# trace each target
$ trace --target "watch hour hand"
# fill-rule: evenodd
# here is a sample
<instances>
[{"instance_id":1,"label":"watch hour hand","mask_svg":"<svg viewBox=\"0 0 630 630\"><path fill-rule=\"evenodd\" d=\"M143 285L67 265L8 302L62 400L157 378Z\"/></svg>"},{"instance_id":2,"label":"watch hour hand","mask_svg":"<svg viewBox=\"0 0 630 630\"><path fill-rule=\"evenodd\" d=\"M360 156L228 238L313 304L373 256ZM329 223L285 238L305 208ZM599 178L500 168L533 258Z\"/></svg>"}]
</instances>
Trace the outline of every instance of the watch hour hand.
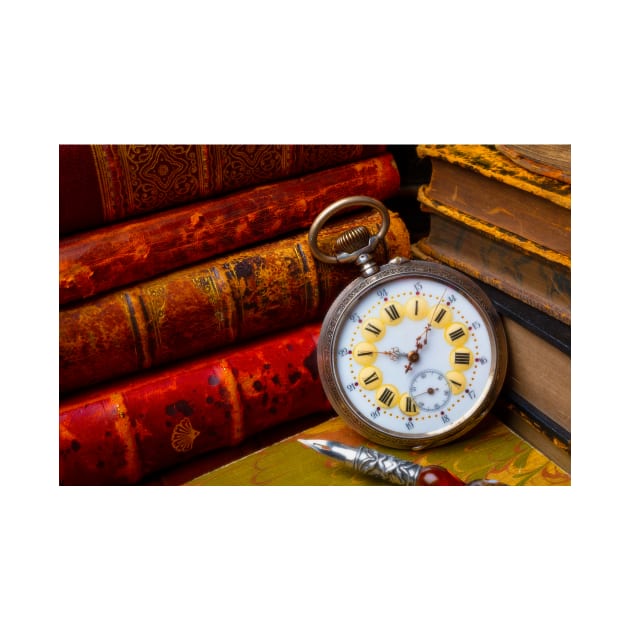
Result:
<instances>
[{"instance_id":1,"label":"watch hour hand","mask_svg":"<svg viewBox=\"0 0 630 630\"><path fill-rule=\"evenodd\" d=\"M357 357L371 356L377 354L382 354L389 357L393 361L399 361L401 354L399 347L393 347L389 350L384 351L370 350L363 350L355 351L354 354Z\"/></svg>"},{"instance_id":2,"label":"watch hour hand","mask_svg":"<svg viewBox=\"0 0 630 630\"><path fill-rule=\"evenodd\" d=\"M428 335L429 331L430 333L431 328L430 324L425 327L425 329L421 335L416 338L415 344L416 344L414 349L407 353L407 358L408 362L405 366L405 373L407 373L413 368L413 364L417 363L420 359L420 349L427 345Z\"/></svg>"}]
</instances>

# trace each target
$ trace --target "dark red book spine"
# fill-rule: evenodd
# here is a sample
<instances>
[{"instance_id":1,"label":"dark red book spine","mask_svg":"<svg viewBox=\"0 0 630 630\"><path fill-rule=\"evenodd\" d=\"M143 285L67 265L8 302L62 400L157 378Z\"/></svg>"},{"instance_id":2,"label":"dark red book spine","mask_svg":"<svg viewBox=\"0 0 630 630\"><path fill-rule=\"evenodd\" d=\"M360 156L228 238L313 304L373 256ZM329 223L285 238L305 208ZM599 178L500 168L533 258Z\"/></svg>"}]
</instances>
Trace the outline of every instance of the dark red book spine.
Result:
<instances>
[{"instance_id":1,"label":"dark red book spine","mask_svg":"<svg viewBox=\"0 0 630 630\"><path fill-rule=\"evenodd\" d=\"M213 199L192 203L182 207L67 237L59 242L59 299L61 305L100 294L112 289L139 282L161 274L265 240L271 239L298 229L307 228L327 205L345 196L364 195L386 200L399 189L400 177L392 156L385 154L277 183L262 186Z\"/></svg>"},{"instance_id":2,"label":"dark red book spine","mask_svg":"<svg viewBox=\"0 0 630 630\"><path fill-rule=\"evenodd\" d=\"M311 414L331 410L318 377L316 353L320 325L308 325L153 373L122 381L109 387L64 401L60 406L59 428L60 454L60 485L103 485L136 483L145 476L218 448L236 445L248 437L276 425Z\"/></svg>"},{"instance_id":3,"label":"dark red book spine","mask_svg":"<svg viewBox=\"0 0 630 630\"><path fill-rule=\"evenodd\" d=\"M385 146L353 145L59 145L59 168L60 236L125 220L155 211L189 203L268 182L276 181L376 155L385 151Z\"/></svg>"}]
</instances>

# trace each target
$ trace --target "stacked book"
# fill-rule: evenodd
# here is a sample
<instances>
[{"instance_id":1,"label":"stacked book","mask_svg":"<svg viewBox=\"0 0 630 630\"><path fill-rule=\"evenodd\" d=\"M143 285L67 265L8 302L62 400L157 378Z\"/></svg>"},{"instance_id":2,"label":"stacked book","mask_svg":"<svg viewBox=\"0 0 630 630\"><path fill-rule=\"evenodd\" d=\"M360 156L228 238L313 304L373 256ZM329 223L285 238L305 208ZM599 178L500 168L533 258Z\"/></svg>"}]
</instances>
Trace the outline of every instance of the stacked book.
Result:
<instances>
[{"instance_id":1,"label":"stacked book","mask_svg":"<svg viewBox=\"0 0 630 630\"><path fill-rule=\"evenodd\" d=\"M431 162L430 181L419 188L418 196L422 211L429 219L428 233L411 247L415 257L445 263L469 275L482 284L493 300L504 322L509 345L509 367L502 400L504 416L508 425L568 470L570 463L570 322L571 218L570 145L424 145L416 147L418 156Z\"/></svg>"},{"instance_id":2,"label":"stacked book","mask_svg":"<svg viewBox=\"0 0 630 630\"><path fill-rule=\"evenodd\" d=\"M329 204L349 195L366 195L385 201L397 192L401 181L395 162L384 146L192 145L60 145L59 371L60 395L60 484L131 484L216 450L237 445L251 436L331 409L320 385L316 364L316 347L321 319L340 290L357 275L353 267L321 264L311 254L306 236L313 219ZM395 256L410 256L409 235L402 219L393 212L390 230L376 257L383 262ZM320 238L321 247L331 246L340 231L362 223L377 232L378 214L357 210L326 226Z\"/></svg>"}]
</instances>

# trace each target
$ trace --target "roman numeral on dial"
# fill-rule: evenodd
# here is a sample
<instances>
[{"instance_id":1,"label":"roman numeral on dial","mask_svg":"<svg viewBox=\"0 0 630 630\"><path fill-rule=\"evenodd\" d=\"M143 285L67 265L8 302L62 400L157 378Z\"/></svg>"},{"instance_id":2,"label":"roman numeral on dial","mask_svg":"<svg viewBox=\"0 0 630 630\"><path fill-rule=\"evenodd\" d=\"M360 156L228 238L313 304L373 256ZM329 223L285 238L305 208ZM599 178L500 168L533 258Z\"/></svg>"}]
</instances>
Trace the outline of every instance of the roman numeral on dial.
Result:
<instances>
[{"instance_id":1,"label":"roman numeral on dial","mask_svg":"<svg viewBox=\"0 0 630 630\"><path fill-rule=\"evenodd\" d=\"M377 318L370 318L361 325L361 331L365 340L369 342L380 340L385 334L386 324L381 320Z\"/></svg>"},{"instance_id":2,"label":"roman numeral on dial","mask_svg":"<svg viewBox=\"0 0 630 630\"><path fill-rule=\"evenodd\" d=\"M451 309L447 306L442 304L437 304L433 309L430 323L434 326L440 328L445 328L451 323L452 319L452 313Z\"/></svg>"},{"instance_id":3,"label":"roman numeral on dial","mask_svg":"<svg viewBox=\"0 0 630 630\"><path fill-rule=\"evenodd\" d=\"M404 313L407 318L417 321L425 318L428 310L428 305L426 299L420 296L415 296L406 302L404 309Z\"/></svg>"},{"instance_id":4,"label":"roman numeral on dial","mask_svg":"<svg viewBox=\"0 0 630 630\"><path fill-rule=\"evenodd\" d=\"M369 390L377 389L382 383L383 376L381 370L373 366L368 366L361 370L358 377L358 381L362 388Z\"/></svg>"},{"instance_id":5,"label":"roman numeral on dial","mask_svg":"<svg viewBox=\"0 0 630 630\"><path fill-rule=\"evenodd\" d=\"M455 346L463 346L466 342L468 340L469 334L467 327L463 324L458 322L452 324L445 329L445 338L448 343Z\"/></svg>"},{"instance_id":6,"label":"roman numeral on dial","mask_svg":"<svg viewBox=\"0 0 630 630\"><path fill-rule=\"evenodd\" d=\"M408 394L403 394L400 399L399 407L401 411L405 414L409 416L413 416L419 414L419 409L414 399Z\"/></svg>"},{"instance_id":7,"label":"roman numeral on dial","mask_svg":"<svg viewBox=\"0 0 630 630\"><path fill-rule=\"evenodd\" d=\"M473 354L468 348L462 347L458 347L453 350L450 355L450 362L452 367L456 370L465 370L472 366L473 362Z\"/></svg>"},{"instance_id":8,"label":"roman numeral on dial","mask_svg":"<svg viewBox=\"0 0 630 630\"><path fill-rule=\"evenodd\" d=\"M381 318L389 325L396 325L402 322L403 318L402 314L403 312L403 308L398 302L394 302L382 308L380 312Z\"/></svg>"},{"instance_id":9,"label":"roman numeral on dial","mask_svg":"<svg viewBox=\"0 0 630 630\"><path fill-rule=\"evenodd\" d=\"M358 363L365 366L370 365L375 362L378 355L377 347L368 342L361 342L353 348L352 353L353 359Z\"/></svg>"},{"instance_id":10,"label":"roman numeral on dial","mask_svg":"<svg viewBox=\"0 0 630 630\"><path fill-rule=\"evenodd\" d=\"M398 402L400 398L399 392L396 387L390 384L387 384L379 389L376 393L376 399L377 403L384 407L389 408L395 406Z\"/></svg>"},{"instance_id":11,"label":"roman numeral on dial","mask_svg":"<svg viewBox=\"0 0 630 630\"><path fill-rule=\"evenodd\" d=\"M467 380L464 374L458 371L450 371L445 375L453 395L458 395L466 389L467 384Z\"/></svg>"}]
</instances>

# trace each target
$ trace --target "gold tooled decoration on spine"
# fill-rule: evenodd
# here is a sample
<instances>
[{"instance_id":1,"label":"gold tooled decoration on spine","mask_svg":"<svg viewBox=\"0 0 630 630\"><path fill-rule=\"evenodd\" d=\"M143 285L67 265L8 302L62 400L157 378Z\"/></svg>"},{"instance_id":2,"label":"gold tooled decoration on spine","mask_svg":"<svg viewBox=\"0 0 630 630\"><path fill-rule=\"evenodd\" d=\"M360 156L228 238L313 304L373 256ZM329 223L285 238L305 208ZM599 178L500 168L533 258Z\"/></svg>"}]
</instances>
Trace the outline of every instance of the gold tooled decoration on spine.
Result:
<instances>
[{"instance_id":1,"label":"gold tooled decoration on spine","mask_svg":"<svg viewBox=\"0 0 630 630\"><path fill-rule=\"evenodd\" d=\"M174 428L171 437L171 444L174 450L178 452L185 452L190 451L193 447L194 442L200 432L193 428L189 418L183 418Z\"/></svg>"}]
</instances>

